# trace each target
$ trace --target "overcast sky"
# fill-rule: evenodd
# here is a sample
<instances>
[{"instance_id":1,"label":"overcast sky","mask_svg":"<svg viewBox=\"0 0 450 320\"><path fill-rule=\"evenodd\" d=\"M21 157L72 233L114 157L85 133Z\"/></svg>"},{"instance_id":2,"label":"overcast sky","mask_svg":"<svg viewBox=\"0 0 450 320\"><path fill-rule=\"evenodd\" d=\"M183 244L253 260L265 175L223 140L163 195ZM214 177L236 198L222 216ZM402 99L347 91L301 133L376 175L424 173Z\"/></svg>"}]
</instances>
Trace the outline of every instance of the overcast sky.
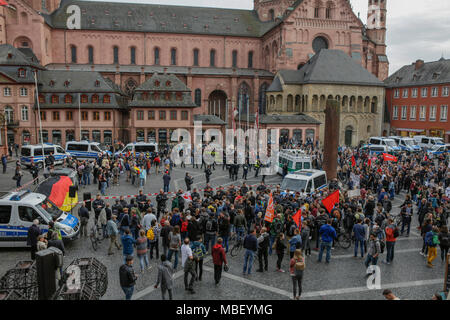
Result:
<instances>
[{"instance_id":1,"label":"overcast sky","mask_svg":"<svg viewBox=\"0 0 450 320\"><path fill-rule=\"evenodd\" d=\"M390 74L396 71L405 64L410 64L418 59L422 59L426 61L437 61L443 54L446 59L450 59L450 0L387 0L388 5L387 20L387 52L390 63ZM148 3L172 5L181 5L249 9L253 9L253 0L134 0L130 1L124 0L104 0L111 1L137 3ZM354 8L355 15L359 13L363 22L366 23L368 0L350 0Z\"/></svg>"}]
</instances>

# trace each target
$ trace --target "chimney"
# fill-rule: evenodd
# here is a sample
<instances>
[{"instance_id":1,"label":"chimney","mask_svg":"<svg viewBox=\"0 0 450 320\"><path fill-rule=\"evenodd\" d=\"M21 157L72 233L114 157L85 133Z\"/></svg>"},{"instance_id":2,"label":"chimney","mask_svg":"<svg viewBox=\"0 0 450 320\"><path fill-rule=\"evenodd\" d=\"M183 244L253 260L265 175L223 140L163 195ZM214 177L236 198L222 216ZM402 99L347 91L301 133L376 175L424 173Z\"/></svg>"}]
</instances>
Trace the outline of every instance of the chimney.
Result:
<instances>
[{"instance_id":1,"label":"chimney","mask_svg":"<svg viewBox=\"0 0 450 320\"><path fill-rule=\"evenodd\" d=\"M415 63L415 70L417 70L423 67L424 63L424 61L419 59L419 61L418 59Z\"/></svg>"}]
</instances>

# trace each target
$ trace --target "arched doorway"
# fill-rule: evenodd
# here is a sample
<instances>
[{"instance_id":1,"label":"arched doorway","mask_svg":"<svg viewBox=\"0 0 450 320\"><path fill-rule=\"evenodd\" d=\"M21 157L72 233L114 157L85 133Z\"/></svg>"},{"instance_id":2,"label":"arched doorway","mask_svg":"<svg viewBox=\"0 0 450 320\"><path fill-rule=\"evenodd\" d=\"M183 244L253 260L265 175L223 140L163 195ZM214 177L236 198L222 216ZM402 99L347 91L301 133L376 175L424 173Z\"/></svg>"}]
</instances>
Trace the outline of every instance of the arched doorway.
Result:
<instances>
[{"instance_id":1,"label":"arched doorway","mask_svg":"<svg viewBox=\"0 0 450 320\"><path fill-rule=\"evenodd\" d=\"M226 112L227 96L225 92L221 90L213 90L215 91L211 92L208 98L208 114L211 115L215 115L222 119L224 121L226 121Z\"/></svg>"},{"instance_id":2,"label":"arched doorway","mask_svg":"<svg viewBox=\"0 0 450 320\"><path fill-rule=\"evenodd\" d=\"M353 127L351 126L347 126L345 129L345 145L348 146L352 146L353 131Z\"/></svg>"}]
</instances>

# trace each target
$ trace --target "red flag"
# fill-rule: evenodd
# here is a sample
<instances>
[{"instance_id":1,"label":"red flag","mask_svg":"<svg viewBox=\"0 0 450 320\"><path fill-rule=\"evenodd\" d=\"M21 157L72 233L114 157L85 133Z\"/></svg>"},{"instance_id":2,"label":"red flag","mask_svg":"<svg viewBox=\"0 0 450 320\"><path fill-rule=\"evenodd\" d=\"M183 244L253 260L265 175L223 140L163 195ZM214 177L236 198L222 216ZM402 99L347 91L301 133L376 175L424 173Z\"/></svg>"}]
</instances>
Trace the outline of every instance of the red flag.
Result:
<instances>
[{"instance_id":1,"label":"red flag","mask_svg":"<svg viewBox=\"0 0 450 320\"><path fill-rule=\"evenodd\" d=\"M352 167L355 167L356 165L355 157L353 156L352 156L351 161L352 163Z\"/></svg>"},{"instance_id":2,"label":"red flag","mask_svg":"<svg viewBox=\"0 0 450 320\"><path fill-rule=\"evenodd\" d=\"M339 190L337 190L326 198L322 200L322 203L325 207L330 214L331 212L331 211L335 205L335 204L339 202Z\"/></svg>"},{"instance_id":3,"label":"red flag","mask_svg":"<svg viewBox=\"0 0 450 320\"><path fill-rule=\"evenodd\" d=\"M398 158L394 156L389 154L383 153L383 157L384 161L390 161L397 162L398 160Z\"/></svg>"},{"instance_id":4,"label":"red flag","mask_svg":"<svg viewBox=\"0 0 450 320\"><path fill-rule=\"evenodd\" d=\"M265 217L264 220L270 222L271 224L274 218L274 209L272 193L271 192L267 208L265 213Z\"/></svg>"},{"instance_id":5,"label":"red flag","mask_svg":"<svg viewBox=\"0 0 450 320\"><path fill-rule=\"evenodd\" d=\"M4 0L0 0L0 6L6 6L9 4Z\"/></svg>"},{"instance_id":6,"label":"red flag","mask_svg":"<svg viewBox=\"0 0 450 320\"><path fill-rule=\"evenodd\" d=\"M368 166L371 167L372 162L370 158L368 160Z\"/></svg>"},{"instance_id":7,"label":"red flag","mask_svg":"<svg viewBox=\"0 0 450 320\"><path fill-rule=\"evenodd\" d=\"M301 213L301 209L299 209L293 217L293 219L299 229L301 229L301 217L302 217Z\"/></svg>"}]
</instances>

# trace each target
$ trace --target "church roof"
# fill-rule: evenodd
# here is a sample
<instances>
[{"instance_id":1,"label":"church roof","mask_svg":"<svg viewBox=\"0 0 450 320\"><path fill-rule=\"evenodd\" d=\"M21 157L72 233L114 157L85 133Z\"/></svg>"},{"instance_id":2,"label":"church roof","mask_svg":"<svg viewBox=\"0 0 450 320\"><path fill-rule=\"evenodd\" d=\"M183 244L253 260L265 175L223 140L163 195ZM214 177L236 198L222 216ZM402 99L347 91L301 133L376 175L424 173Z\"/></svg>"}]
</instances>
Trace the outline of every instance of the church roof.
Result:
<instances>
[{"instance_id":1,"label":"church roof","mask_svg":"<svg viewBox=\"0 0 450 320\"><path fill-rule=\"evenodd\" d=\"M0 66L4 65L15 66L28 66L38 68L43 68L39 63L37 59L34 61L32 59L34 55L31 50L20 50L16 48L9 44L2 44L0 47Z\"/></svg>"},{"instance_id":2,"label":"church roof","mask_svg":"<svg viewBox=\"0 0 450 320\"><path fill-rule=\"evenodd\" d=\"M172 74L161 74L155 73L151 78L146 81L136 88L136 91L169 91L174 92L178 91L185 92L189 92L191 91L179 78Z\"/></svg>"},{"instance_id":3,"label":"church roof","mask_svg":"<svg viewBox=\"0 0 450 320\"><path fill-rule=\"evenodd\" d=\"M202 124L205 125L224 125L227 123L220 118L214 115L203 115L197 114L195 115L194 116L194 121L202 121Z\"/></svg>"},{"instance_id":4,"label":"church roof","mask_svg":"<svg viewBox=\"0 0 450 320\"><path fill-rule=\"evenodd\" d=\"M298 114L281 114L283 115L273 114L259 115L259 122L262 124L321 124L321 122L317 120L310 116L300 113ZM249 122L252 123L255 121L255 114L250 114L249 117ZM244 117L243 121L246 121L246 117Z\"/></svg>"},{"instance_id":5,"label":"church roof","mask_svg":"<svg viewBox=\"0 0 450 320\"><path fill-rule=\"evenodd\" d=\"M390 87L415 86L433 84L439 84L450 83L450 59L441 58L440 60L432 62L425 63L420 68L416 70L416 63L404 66L385 80L386 85Z\"/></svg>"},{"instance_id":6,"label":"church roof","mask_svg":"<svg viewBox=\"0 0 450 320\"><path fill-rule=\"evenodd\" d=\"M282 90L282 86L280 80L278 76L276 76L274 80L266 91L267 92L281 92Z\"/></svg>"},{"instance_id":7,"label":"church roof","mask_svg":"<svg viewBox=\"0 0 450 320\"><path fill-rule=\"evenodd\" d=\"M67 20L70 15L66 12L68 6L74 4L79 6L81 10L81 30L103 30L166 33L199 34L260 37L280 22L273 21L265 22L260 21L256 11L248 10L182 6L129 3L90 1L63 1L59 8L49 15L43 15L47 23L54 28L67 29Z\"/></svg>"},{"instance_id":8,"label":"church roof","mask_svg":"<svg viewBox=\"0 0 450 320\"><path fill-rule=\"evenodd\" d=\"M323 49L316 54L299 70L280 70L278 74L282 79L285 84L342 84L353 85L376 86L384 87L385 84L341 50L335 50Z\"/></svg>"}]
</instances>

